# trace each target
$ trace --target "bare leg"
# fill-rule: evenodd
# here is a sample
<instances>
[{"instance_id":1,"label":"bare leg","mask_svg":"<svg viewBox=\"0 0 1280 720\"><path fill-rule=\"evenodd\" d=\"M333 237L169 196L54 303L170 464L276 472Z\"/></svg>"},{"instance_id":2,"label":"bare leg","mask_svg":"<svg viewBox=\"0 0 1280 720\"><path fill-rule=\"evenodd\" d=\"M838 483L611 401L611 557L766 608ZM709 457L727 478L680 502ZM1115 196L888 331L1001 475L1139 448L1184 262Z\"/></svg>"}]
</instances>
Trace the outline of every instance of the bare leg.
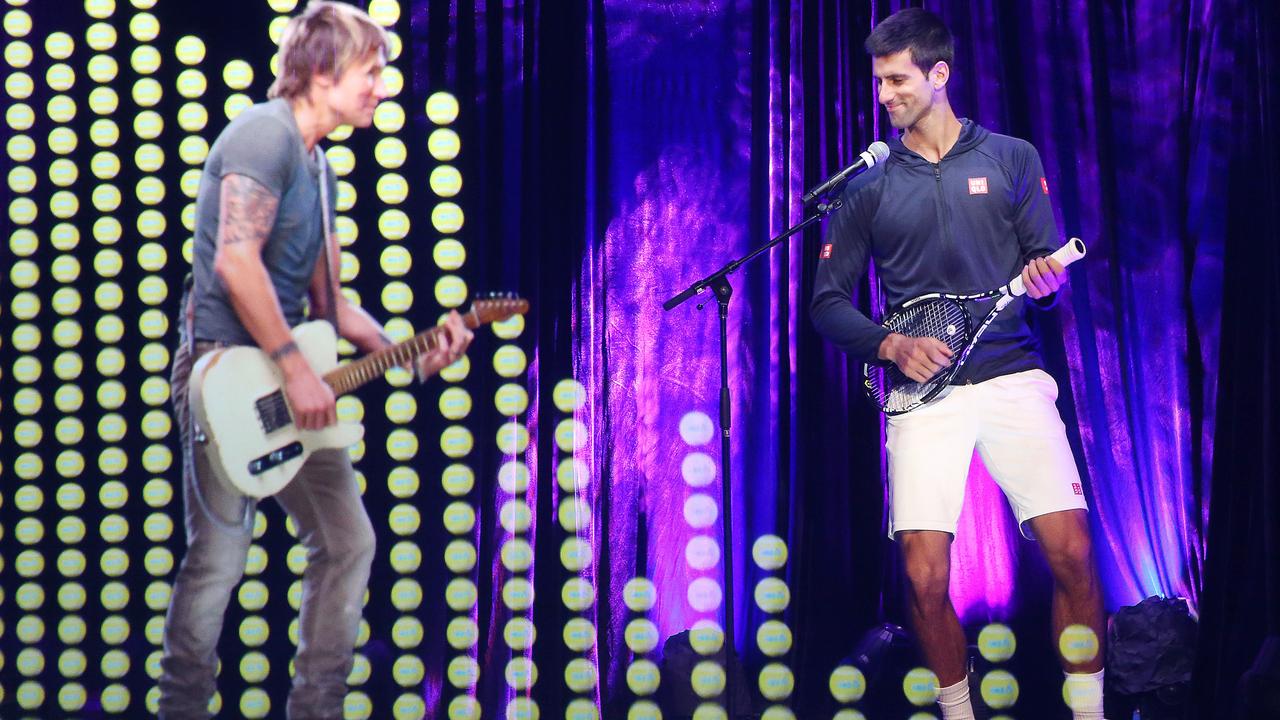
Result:
<instances>
[{"instance_id":1,"label":"bare leg","mask_svg":"<svg viewBox=\"0 0 1280 720\"><path fill-rule=\"evenodd\" d=\"M949 596L950 552L952 537L949 533L938 531L904 531L897 534L910 586L909 599L910 618L928 667L937 675L940 687L947 687L966 679L966 641L956 612Z\"/></svg>"},{"instance_id":2,"label":"bare leg","mask_svg":"<svg viewBox=\"0 0 1280 720\"><path fill-rule=\"evenodd\" d=\"M1052 619L1054 641L1059 641L1065 628L1075 624L1087 626L1093 631L1098 641L1099 650L1097 656L1085 662L1076 664L1060 657L1063 669L1070 673L1094 673L1103 668L1104 614L1100 585L1093 557L1086 513L1082 510L1067 510L1048 514L1032 518L1029 522L1036 538L1043 549L1054 580Z\"/></svg>"}]
</instances>

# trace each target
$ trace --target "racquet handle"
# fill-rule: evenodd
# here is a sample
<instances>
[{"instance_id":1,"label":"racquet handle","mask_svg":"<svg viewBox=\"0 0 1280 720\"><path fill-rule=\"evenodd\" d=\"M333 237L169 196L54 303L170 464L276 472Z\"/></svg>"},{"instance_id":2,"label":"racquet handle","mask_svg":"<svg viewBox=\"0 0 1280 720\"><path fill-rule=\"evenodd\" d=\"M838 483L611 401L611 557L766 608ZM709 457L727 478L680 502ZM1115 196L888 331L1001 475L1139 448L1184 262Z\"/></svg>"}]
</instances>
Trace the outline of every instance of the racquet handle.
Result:
<instances>
[{"instance_id":1,"label":"racquet handle","mask_svg":"<svg viewBox=\"0 0 1280 720\"><path fill-rule=\"evenodd\" d=\"M1078 238L1071 238L1068 242L1053 253L1049 257L1055 260L1065 268L1076 261L1082 259L1086 253L1085 243ZM1009 295L1015 297L1023 295L1026 291L1021 273L1008 284Z\"/></svg>"}]
</instances>

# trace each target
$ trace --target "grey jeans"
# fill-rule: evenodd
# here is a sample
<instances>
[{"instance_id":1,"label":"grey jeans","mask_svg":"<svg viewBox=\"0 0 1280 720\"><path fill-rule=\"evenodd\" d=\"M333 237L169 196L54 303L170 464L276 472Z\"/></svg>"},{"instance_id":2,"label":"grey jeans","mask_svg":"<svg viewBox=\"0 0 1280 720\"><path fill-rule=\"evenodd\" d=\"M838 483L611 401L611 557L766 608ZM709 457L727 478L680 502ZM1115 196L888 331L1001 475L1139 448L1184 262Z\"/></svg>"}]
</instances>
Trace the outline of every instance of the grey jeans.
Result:
<instances>
[{"instance_id":1,"label":"grey jeans","mask_svg":"<svg viewBox=\"0 0 1280 720\"><path fill-rule=\"evenodd\" d=\"M309 561L304 573L294 680L286 705L290 720L342 719L343 705L376 540L348 454L343 450L324 450L311 455L291 484L274 497L294 521ZM216 646L222 630L225 609L244 572L251 540L255 502L214 476L198 433L193 444L188 399L188 379L195 359L217 346L199 341L193 351L183 342L174 356L171 384L176 418L184 448L183 496L188 547L176 578L166 620L161 664L159 717L168 720L210 718L207 706L215 691Z\"/></svg>"}]
</instances>

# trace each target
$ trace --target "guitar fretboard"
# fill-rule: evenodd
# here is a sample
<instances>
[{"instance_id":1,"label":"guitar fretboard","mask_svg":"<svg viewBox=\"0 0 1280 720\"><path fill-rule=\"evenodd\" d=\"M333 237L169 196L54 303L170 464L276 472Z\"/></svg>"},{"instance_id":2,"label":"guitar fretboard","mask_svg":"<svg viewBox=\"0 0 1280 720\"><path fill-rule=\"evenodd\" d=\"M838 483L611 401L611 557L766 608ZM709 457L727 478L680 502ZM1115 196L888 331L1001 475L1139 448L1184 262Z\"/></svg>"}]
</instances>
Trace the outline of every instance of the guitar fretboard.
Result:
<instances>
[{"instance_id":1,"label":"guitar fretboard","mask_svg":"<svg viewBox=\"0 0 1280 720\"><path fill-rule=\"evenodd\" d=\"M354 361L345 364L326 374L323 379L329 384L337 397L346 394L373 380L384 376L387 371L394 367L407 365L422 355L431 351L439 344L442 328L432 327L401 343L383 348ZM475 329L479 325L473 312L464 316L464 321L468 328Z\"/></svg>"}]
</instances>

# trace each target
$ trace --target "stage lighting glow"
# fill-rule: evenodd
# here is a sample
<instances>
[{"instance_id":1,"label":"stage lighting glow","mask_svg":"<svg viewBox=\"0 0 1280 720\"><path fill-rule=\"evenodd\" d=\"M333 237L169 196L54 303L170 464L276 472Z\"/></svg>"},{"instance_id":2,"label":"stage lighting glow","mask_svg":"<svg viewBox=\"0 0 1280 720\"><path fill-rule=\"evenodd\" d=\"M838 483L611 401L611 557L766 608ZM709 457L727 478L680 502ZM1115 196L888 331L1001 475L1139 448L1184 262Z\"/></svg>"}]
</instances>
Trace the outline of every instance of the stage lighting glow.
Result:
<instances>
[{"instance_id":1,"label":"stage lighting glow","mask_svg":"<svg viewBox=\"0 0 1280 720\"><path fill-rule=\"evenodd\" d=\"M204 73L197 69L193 68L189 68L179 73L176 85L179 94L183 97L189 99L193 99L201 97L207 89L207 81Z\"/></svg>"},{"instance_id":2,"label":"stage lighting glow","mask_svg":"<svg viewBox=\"0 0 1280 720\"><path fill-rule=\"evenodd\" d=\"M407 158L407 149L403 141L395 137L384 137L375 145L374 156L379 165L385 169L392 170L399 168L404 164Z\"/></svg>"},{"instance_id":3,"label":"stage lighting glow","mask_svg":"<svg viewBox=\"0 0 1280 720\"><path fill-rule=\"evenodd\" d=\"M137 73L147 75L154 73L161 67L161 56L158 50L152 46L144 45L136 48L131 55L131 65Z\"/></svg>"}]
</instances>

